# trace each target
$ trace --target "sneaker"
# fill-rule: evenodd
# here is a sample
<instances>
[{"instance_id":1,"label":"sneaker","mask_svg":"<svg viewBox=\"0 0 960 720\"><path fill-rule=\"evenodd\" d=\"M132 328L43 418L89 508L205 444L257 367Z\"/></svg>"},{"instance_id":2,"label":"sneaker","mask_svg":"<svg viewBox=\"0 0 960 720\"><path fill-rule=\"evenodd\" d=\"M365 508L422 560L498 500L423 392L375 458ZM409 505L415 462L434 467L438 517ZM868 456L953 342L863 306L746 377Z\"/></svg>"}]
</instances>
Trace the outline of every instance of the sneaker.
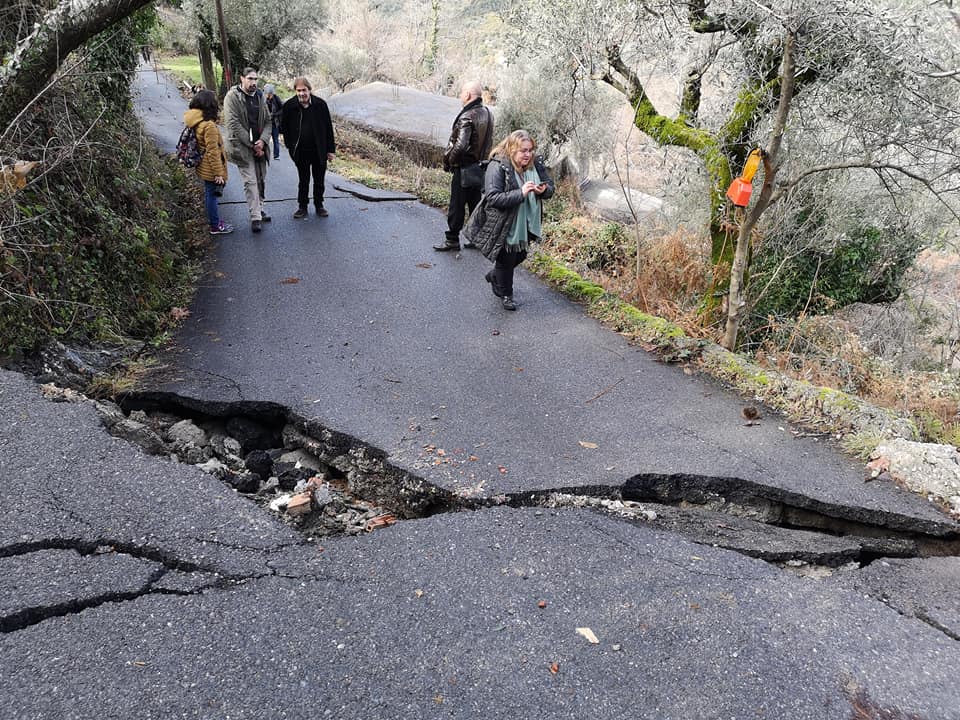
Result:
<instances>
[{"instance_id":1,"label":"sneaker","mask_svg":"<svg viewBox=\"0 0 960 720\"><path fill-rule=\"evenodd\" d=\"M502 304L504 309L510 311L516 311L517 307L513 300L512 296L506 295L502 297Z\"/></svg>"},{"instance_id":2,"label":"sneaker","mask_svg":"<svg viewBox=\"0 0 960 720\"><path fill-rule=\"evenodd\" d=\"M322 206L320 206L316 208L316 212L317 216L322 217L328 217L329 215L328 211Z\"/></svg>"},{"instance_id":3,"label":"sneaker","mask_svg":"<svg viewBox=\"0 0 960 720\"><path fill-rule=\"evenodd\" d=\"M294 212L293 217L295 219L301 219L307 217L308 212L306 207L298 207L298 209Z\"/></svg>"},{"instance_id":4,"label":"sneaker","mask_svg":"<svg viewBox=\"0 0 960 720\"><path fill-rule=\"evenodd\" d=\"M265 211L261 211L261 218L262 222L269 222L272 220L271 216L266 213Z\"/></svg>"},{"instance_id":5,"label":"sneaker","mask_svg":"<svg viewBox=\"0 0 960 720\"><path fill-rule=\"evenodd\" d=\"M221 221L218 226L210 226L210 235L223 235L232 233L234 231L234 227L231 225Z\"/></svg>"},{"instance_id":6,"label":"sneaker","mask_svg":"<svg viewBox=\"0 0 960 720\"><path fill-rule=\"evenodd\" d=\"M262 229L262 225L260 220L253 220L251 223L251 229L253 233L259 233Z\"/></svg>"}]
</instances>

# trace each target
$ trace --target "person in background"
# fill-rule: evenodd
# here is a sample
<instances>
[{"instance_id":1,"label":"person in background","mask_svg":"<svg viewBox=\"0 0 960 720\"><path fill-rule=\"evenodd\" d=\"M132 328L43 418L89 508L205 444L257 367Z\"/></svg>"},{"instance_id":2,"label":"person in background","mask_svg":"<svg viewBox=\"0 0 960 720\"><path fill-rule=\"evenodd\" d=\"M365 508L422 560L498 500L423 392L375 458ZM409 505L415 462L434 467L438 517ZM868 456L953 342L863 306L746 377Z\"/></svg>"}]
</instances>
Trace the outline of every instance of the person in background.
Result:
<instances>
[{"instance_id":1,"label":"person in background","mask_svg":"<svg viewBox=\"0 0 960 720\"><path fill-rule=\"evenodd\" d=\"M240 83L229 90L224 99L224 123L226 131L225 141L228 159L236 165L240 174L250 215L252 232L259 233L263 223L272 219L263 209L266 172L270 156L270 141L272 133L270 114L262 92L257 88L258 72L249 66L242 71Z\"/></svg>"},{"instance_id":2,"label":"person in background","mask_svg":"<svg viewBox=\"0 0 960 720\"><path fill-rule=\"evenodd\" d=\"M216 122L219 112L219 105L215 94L211 91L200 89L192 99L184 116L184 124L188 127L193 127L197 138L197 145L202 155L201 163L196 167L197 176L203 181L205 204L211 235L219 235L232 233L235 228L219 219L218 200L228 176L222 136Z\"/></svg>"},{"instance_id":3,"label":"person in background","mask_svg":"<svg viewBox=\"0 0 960 720\"><path fill-rule=\"evenodd\" d=\"M494 295L500 298L503 308L510 311L517 310L513 295L514 270L527 256L529 242L542 238L542 201L553 196L555 186L540 157L533 155L537 144L526 130L515 130L493 149L485 177L485 193L483 203L471 217L464 234L488 259L495 263L494 268L484 276Z\"/></svg>"},{"instance_id":4,"label":"person in background","mask_svg":"<svg viewBox=\"0 0 960 720\"><path fill-rule=\"evenodd\" d=\"M296 77L293 82L296 95L284 102L281 112L281 128L285 144L298 170L298 207L293 216L297 220L307 216L310 180L312 173L316 214L320 217L327 217L328 213L323 204L325 174L328 162L335 158L335 142L331 116L326 102L312 93L312 86L306 77Z\"/></svg>"},{"instance_id":5,"label":"person in background","mask_svg":"<svg viewBox=\"0 0 960 720\"><path fill-rule=\"evenodd\" d=\"M282 107L282 102L279 97L275 94L275 86L267 83L264 87L264 93L271 119L272 125L273 155L273 159L279 159L280 155L279 137L280 133L280 111Z\"/></svg>"},{"instance_id":6,"label":"person in background","mask_svg":"<svg viewBox=\"0 0 960 720\"><path fill-rule=\"evenodd\" d=\"M463 227L467 206L472 214L479 203L483 190L478 178L477 187L464 187L461 175L461 167L481 162L486 157L492 145L494 130L493 114L482 103L482 87L479 81L474 80L463 83L459 98L463 107L454 121L448 144L443 156L443 168L452 173L448 211L448 229L445 234L445 241L432 247L439 252L460 250L460 232Z\"/></svg>"}]
</instances>

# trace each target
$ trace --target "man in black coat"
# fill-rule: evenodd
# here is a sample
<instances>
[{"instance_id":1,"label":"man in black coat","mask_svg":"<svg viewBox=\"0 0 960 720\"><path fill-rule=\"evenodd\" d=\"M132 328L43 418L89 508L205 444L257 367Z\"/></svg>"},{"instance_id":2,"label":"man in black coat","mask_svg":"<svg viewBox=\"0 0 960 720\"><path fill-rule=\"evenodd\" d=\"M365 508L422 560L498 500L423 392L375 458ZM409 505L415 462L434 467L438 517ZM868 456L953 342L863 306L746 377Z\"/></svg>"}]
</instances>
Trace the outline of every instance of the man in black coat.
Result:
<instances>
[{"instance_id":1,"label":"man in black coat","mask_svg":"<svg viewBox=\"0 0 960 720\"><path fill-rule=\"evenodd\" d=\"M325 218L329 213L323 206L324 182L327 162L334 159L335 145L332 122L328 107L324 100L312 94L312 86L306 77L296 77L293 82L296 95L285 102L282 108L280 125L285 144L298 170L298 207L293 217L299 219L307 216L310 177L312 173L314 185L314 201L317 215Z\"/></svg>"},{"instance_id":2,"label":"man in black coat","mask_svg":"<svg viewBox=\"0 0 960 720\"><path fill-rule=\"evenodd\" d=\"M444 169L452 172L450 199L448 210L448 229L445 234L445 242L432 247L437 251L460 250L460 232L463 227L468 206L472 214L480 201L483 190L482 171L477 169L477 183L472 185L467 180L463 169L487 159L492 146L494 127L493 115L482 103L482 87L478 81L469 81L463 84L459 97L463 107L454 121L449 141L443 157Z\"/></svg>"}]
</instances>

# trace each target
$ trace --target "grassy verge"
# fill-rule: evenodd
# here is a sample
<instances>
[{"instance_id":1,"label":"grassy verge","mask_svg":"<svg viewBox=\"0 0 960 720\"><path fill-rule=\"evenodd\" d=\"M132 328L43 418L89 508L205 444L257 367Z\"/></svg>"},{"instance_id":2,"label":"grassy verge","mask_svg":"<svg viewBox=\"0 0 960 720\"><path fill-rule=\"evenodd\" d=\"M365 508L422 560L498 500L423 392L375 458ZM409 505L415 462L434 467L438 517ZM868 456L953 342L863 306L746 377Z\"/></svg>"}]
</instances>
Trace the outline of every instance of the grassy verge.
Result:
<instances>
[{"instance_id":1,"label":"grassy verge","mask_svg":"<svg viewBox=\"0 0 960 720\"><path fill-rule=\"evenodd\" d=\"M202 74L198 58L194 55L165 55L158 56L157 61L158 66L169 73L175 78L184 82L188 85L202 83ZM275 86L277 96L283 99L293 96L293 92L287 88L284 82L269 78L262 77L260 81L260 88L269 83ZM220 78L222 74L222 67L214 58L214 69L215 77Z\"/></svg>"}]
</instances>

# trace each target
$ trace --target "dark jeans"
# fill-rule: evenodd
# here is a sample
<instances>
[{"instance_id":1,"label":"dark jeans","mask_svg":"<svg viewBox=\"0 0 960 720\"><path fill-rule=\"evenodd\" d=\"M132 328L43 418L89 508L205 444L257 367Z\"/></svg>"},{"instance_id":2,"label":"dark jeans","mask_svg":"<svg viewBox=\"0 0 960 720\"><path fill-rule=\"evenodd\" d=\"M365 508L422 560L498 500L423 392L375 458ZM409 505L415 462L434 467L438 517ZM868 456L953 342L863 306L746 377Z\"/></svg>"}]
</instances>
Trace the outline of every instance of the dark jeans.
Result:
<instances>
[{"instance_id":1,"label":"dark jeans","mask_svg":"<svg viewBox=\"0 0 960 720\"><path fill-rule=\"evenodd\" d=\"M314 203L317 208L323 207L324 181L327 164L326 156L321 158L315 151L307 153L298 153L294 161L298 171L298 206L304 208L308 207L310 178L312 173L314 188Z\"/></svg>"},{"instance_id":2,"label":"dark jeans","mask_svg":"<svg viewBox=\"0 0 960 720\"><path fill-rule=\"evenodd\" d=\"M514 252L510 252L507 247L504 247L497 256L493 272L493 276L496 289L504 296L513 296L513 281L515 268L523 262L527 256L527 250L522 250Z\"/></svg>"},{"instance_id":3,"label":"dark jeans","mask_svg":"<svg viewBox=\"0 0 960 720\"><path fill-rule=\"evenodd\" d=\"M205 207L207 214L209 224L211 228L217 227L220 223L220 219L218 209L219 198L217 193L222 190L222 186L210 181L204 180L204 193Z\"/></svg>"},{"instance_id":4,"label":"dark jeans","mask_svg":"<svg viewBox=\"0 0 960 720\"><path fill-rule=\"evenodd\" d=\"M450 245L459 244L459 236L465 221L467 206L472 214L482 198L482 188L475 188L465 189L460 187L460 168L454 168L451 183L450 200L448 210L448 231L446 231L446 242Z\"/></svg>"},{"instance_id":5,"label":"dark jeans","mask_svg":"<svg viewBox=\"0 0 960 720\"><path fill-rule=\"evenodd\" d=\"M280 132L279 119L273 122L272 129L273 159L278 159L280 156L280 151L279 138Z\"/></svg>"}]
</instances>

